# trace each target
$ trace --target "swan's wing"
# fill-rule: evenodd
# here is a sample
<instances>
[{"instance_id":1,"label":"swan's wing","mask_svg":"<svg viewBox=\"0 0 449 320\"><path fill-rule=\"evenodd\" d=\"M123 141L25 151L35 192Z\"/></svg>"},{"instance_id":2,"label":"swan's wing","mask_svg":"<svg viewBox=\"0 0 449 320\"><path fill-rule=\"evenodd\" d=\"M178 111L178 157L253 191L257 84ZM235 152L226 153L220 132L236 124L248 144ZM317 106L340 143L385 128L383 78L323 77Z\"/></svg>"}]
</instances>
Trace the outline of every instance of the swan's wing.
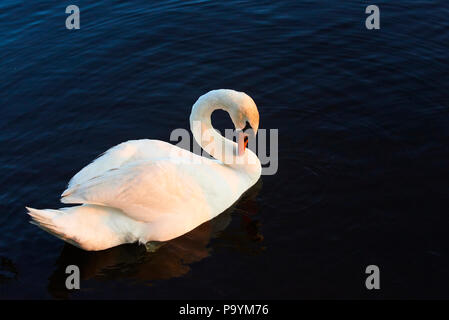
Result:
<instances>
[{"instance_id":1,"label":"swan's wing","mask_svg":"<svg viewBox=\"0 0 449 320\"><path fill-rule=\"evenodd\" d=\"M70 189L76 186L84 183L98 176L101 176L105 173L110 170L119 168L135 161L152 160L163 158L167 158L179 156L185 156L184 150L165 142L156 140L141 139L143 140L133 140L122 143L111 148L105 152L96 159L73 176L71 180L69 181L67 189ZM64 195L67 190L62 194Z\"/></svg>"},{"instance_id":2,"label":"swan's wing","mask_svg":"<svg viewBox=\"0 0 449 320\"><path fill-rule=\"evenodd\" d=\"M67 189L61 199L62 203L81 203L102 205L120 209L127 215L138 221L151 222L159 219L162 215L189 212L197 212L202 213L210 211L208 199L217 195L220 191L213 187L215 183L210 183L211 177L213 180L213 170L206 171L193 164L179 164L169 158L155 161L143 161L133 162L105 172L101 175ZM212 184L211 188L204 187ZM220 188L224 186L216 184Z\"/></svg>"}]
</instances>

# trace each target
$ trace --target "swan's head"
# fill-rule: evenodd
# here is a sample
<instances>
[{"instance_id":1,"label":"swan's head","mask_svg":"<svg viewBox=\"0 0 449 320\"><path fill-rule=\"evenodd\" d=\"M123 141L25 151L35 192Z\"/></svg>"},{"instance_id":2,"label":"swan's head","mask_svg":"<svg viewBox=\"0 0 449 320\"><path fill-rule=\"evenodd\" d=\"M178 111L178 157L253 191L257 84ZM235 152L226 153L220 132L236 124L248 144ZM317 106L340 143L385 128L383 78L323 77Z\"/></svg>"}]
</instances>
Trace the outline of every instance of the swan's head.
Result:
<instances>
[{"instance_id":1,"label":"swan's head","mask_svg":"<svg viewBox=\"0 0 449 320\"><path fill-rule=\"evenodd\" d=\"M245 130L250 128L254 131L254 135L256 134L259 126L259 113L256 105L252 98L244 92L240 92L232 90L226 90L230 101L229 106L231 107L227 110L230 115L236 129L239 130Z\"/></svg>"},{"instance_id":2,"label":"swan's head","mask_svg":"<svg viewBox=\"0 0 449 320\"><path fill-rule=\"evenodd\" d=\"M249 125L256 135L259 125L259 113L256 105L252 98L245 93L229 89L220 89L216 90L212 90L200 97L193 107L192 115L197 107L202 109L206 112L203 114L204 118L209 117L211 112L216 109L222 109L228 112L234 125L237 130L247 130Z\"/></svg>"},{"instance_id":3,"label":"swan's head","mask_svg":"<svg viewBox=\"0 0 449 320\"><path fill-rule=\"evenodd\" d=\"M213 94L221 99L222 108L229 113L238 134L237 139L237 150L239 156L244 155L248 144L248 140L249 136L255 137L256 136L259 124L259 113L256 105L252 98L245 93L227 89L223 89L219 90L215 90Z\"/></svg>"},{"instance_id":4,"label":"swan's head","mask_svg":"<svg viewBox=\"0 0 449 320\"><path fill-rule=\"evenodd\" d=\"M259 113L256 105L252 98L245 93L229 89L219 89L217 90L213 90L201 96L192 107L192 112L190 116L190 120L191 128L195 135L193 123L199 121L204 124L211 126L210 119L211 115L214 110L221 109L228 112L238 134L238 154L242 155L247 147L248 141L248 136L256 136L259 125Z\"/></svg>"}]
</instances>

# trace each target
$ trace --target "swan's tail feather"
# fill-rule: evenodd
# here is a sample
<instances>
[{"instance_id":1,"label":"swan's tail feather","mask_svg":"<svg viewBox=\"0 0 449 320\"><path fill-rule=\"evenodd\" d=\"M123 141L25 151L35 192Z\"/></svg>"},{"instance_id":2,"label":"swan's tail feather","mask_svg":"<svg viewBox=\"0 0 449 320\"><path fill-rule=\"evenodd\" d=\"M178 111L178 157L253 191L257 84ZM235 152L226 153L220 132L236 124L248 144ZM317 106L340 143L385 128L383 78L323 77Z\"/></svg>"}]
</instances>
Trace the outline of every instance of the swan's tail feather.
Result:
<instances>
[{"instance_id":1,"label":"swan's tail feather","mask_svg":"<svg viewBox=\"0 0 449 320\"><path fill-rule=\"evenodd\" d=\"M93 251L104 250L125 243L140 241L145 238L147 228L146 224L134 220L128 217L120 210L109 207L93 205L82 205L70 207L62 208L57 210L51 209L46 209L40 210L27 207L28 213L32 218L31 223L62 240L85 250Z\"/></svg>"},{"instance_id":2,"label":"swan's tail feather","mask_svg":"<svg viewBox=\"0 0 449 320\"><path fill-rule=\"evenodd\" d=\"M37 226L47 232L59 238L60 239L78 247L81 247L75 238L71 237L65 233L62 225L58 224L56 219L65 213L59 210L49 209L44 209L42 210L26 207L28 215L30 215L32 219L30 223Z\"/></svg>"}]
</instances>

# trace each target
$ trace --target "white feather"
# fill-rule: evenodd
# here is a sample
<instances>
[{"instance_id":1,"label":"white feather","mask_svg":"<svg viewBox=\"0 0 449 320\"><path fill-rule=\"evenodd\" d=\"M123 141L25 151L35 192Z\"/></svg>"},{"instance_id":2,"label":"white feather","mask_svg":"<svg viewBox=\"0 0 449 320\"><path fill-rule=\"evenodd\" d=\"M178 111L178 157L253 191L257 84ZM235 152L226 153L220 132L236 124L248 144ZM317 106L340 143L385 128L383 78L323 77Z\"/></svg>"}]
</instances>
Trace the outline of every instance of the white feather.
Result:
<instances>
[{"instance_id":1,"label":"white feather","mask_svg":"<svg viewBox=\"0 0 449 320\"><path fill-rule=\"evenodd\" d=\"M261 165L255 154L249 149L241 155L233 155L244 161L240 163L226 164L221 154L212 150L210 154L218 160L207 159L165 142L154 140L133 140L118 145L110 149L75 175L70 181L67 188L62 194L61 202L69 204L82 204L84 205L56 210L39 210L27 208L35 224L54 235L86 250L102 250L124 243L134 242L163 241L170 240L190 231L201 224L213 218L228 208L249 188L257 182L261 173ZM191 121L200 121L202 126L208 129L213 129L210 122L210 115L217 107L228 111L237 127L243 127L246 120L258 127L258 111L252 99L245 94L231 90L216 90L200 97L192 108ZM212 136L216 149L237 150L237 144L223 137L213 130ZM194 132L194 137L201 146L205 144L201 136Z\"/></svg>"},{"instance_id":2,"label":"white feather","mask_svg":"<svg viewBox=\"0 0 449 320\"><path fill-rule=\"evenodd\" d=\"M117 245L139 241L145 243L144 238L146 225L129 218L117 209L107 207L92 205L82 205L56 210L49 209L39 210L31 208L27 208L29 214L32 218L32 223L63 240L83 249L96 251L106 249Z\"/></svg>"}]
</instances>

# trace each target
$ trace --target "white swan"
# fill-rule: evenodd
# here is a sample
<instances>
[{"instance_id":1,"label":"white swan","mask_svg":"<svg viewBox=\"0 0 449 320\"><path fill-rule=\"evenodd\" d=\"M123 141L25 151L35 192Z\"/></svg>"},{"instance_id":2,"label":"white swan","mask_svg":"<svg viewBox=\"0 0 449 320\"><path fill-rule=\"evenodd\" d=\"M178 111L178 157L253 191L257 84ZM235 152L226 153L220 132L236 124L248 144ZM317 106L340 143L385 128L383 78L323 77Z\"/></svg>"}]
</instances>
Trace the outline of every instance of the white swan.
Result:
<instances>
[{"instance_id":1,"label":"white swan","mask_svg":"<svg viewBox=\"0 0 449 320\"><path fill-rule=\"evenodd\" d=\"M261 174L261 164L255 153L246 147L247 139L243 130L248 122L256 134L259 123L259 114L255 103L246 93L226 89L222 89L209 92L199 98L192 108L190 119L190 125L195 139L202 148L208 151L216 160L205 158L163 141L143 139L124 142L110 149L75 175L70 181L61 198L62 203L83 205L56 209L48 209L40 210L27 207L28 213L32 218L32 223L67 242L86 250L102 250L126 243L136 242L145 243L170 240L190 231L205 222L215 217L229 207L248 189L257 182ZM222 109L228 112L239 134L237 143L223 137L211 126L211 113L217 109ZM194 130L195 124L200 124L201 130ZM205 138L204 132L208 132L210 140Z\"/></svg>"}]
</instances>

